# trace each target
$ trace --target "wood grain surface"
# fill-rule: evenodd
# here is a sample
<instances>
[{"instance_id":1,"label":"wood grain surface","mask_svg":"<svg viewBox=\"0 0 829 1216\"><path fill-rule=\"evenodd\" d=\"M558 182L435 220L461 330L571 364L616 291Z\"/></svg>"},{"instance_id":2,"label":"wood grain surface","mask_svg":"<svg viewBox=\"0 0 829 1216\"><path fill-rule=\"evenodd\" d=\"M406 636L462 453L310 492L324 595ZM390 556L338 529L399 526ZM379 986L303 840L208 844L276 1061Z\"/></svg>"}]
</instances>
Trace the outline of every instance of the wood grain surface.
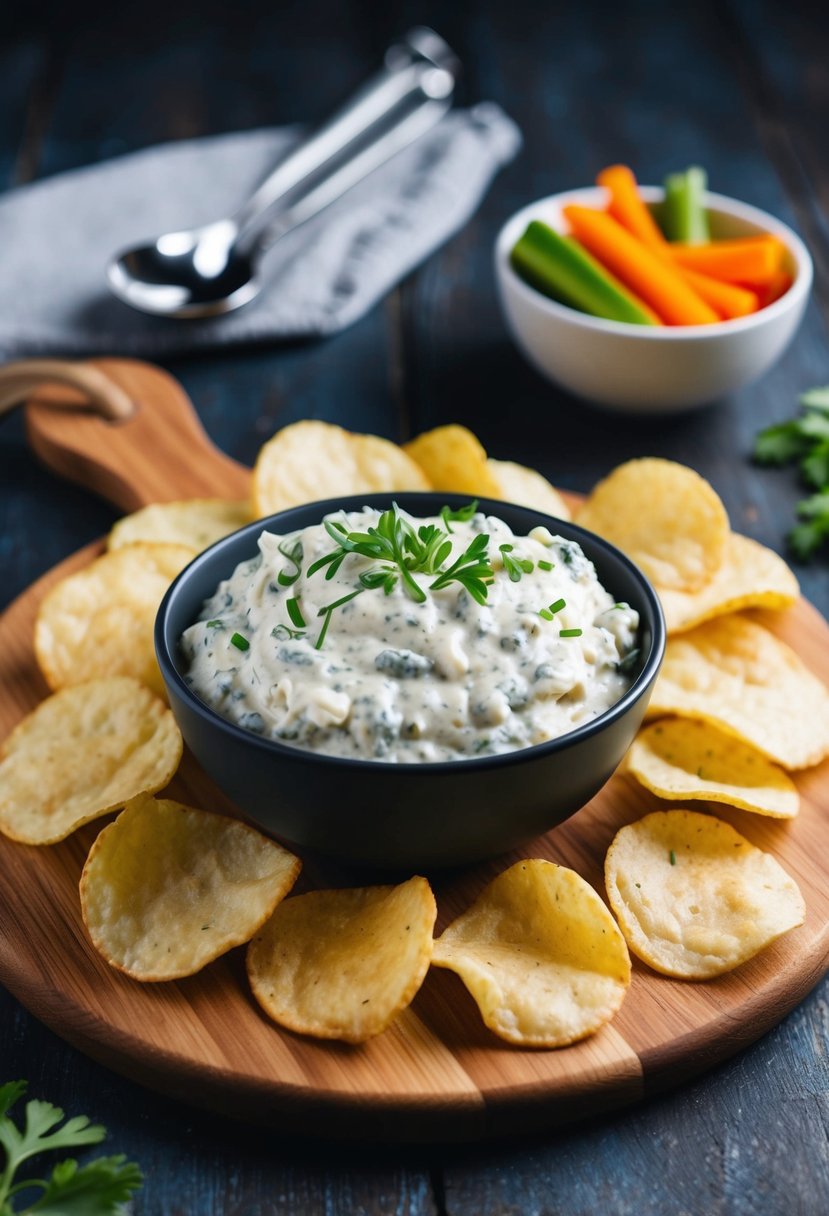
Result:
<instances>
[{"instance_id":1,"label":"wood grain surface","mask_svg":"<svg viewBox=\"0 0 829 1216\"><path fill-rule=\"evenodd\" d=\"M0 896L0 979L33 1013L96 1060L164 1092L271 1124L347 1138L408 1140L471 1139L562 1123L633 1101L646 1092L676 1083L738 1050L780 1020L824 974L829 961L829 762L797 776L803 804L799 818L785 823L722 807L710 808L779 859L800 886L807 904L807 922L730 975L703 984L669 980L635 961L633 984L618 1016L595 1036L561 1051L525 1051L502 1044L482 1026L473 1003L454 974L432 970L414 1003L385 1034L357 1048L321 1043L279 1030L264 1017L248 991L239 949L187 980L161 985L141 985L109 968L87 941L79 913L77 884L86 854L101 824L91 824L57 846L35 849L0 839L0 865L6 878ZM91 488L137 506L153 499L162 484L168 499L213 489L234 497L245 491L247 472L212 449L179 385L147 364L109 360L97 364L131 392L138 407L133 418L116 426L88 414L49 407L47 392L26 409L31 442L64 474L78 473ZM602 893L602 859L617 828L664 804L619 774L575 817L517 853L433 878L439 909L438 931L467 905L490 878L520 856L546 857L574 868ZM0 620L0 735L5 735L46 693L30 645L38 603L52 584L91 561L99 546L91 546L62 563L21 596ZM802 600L784 614L756 614L829 682L829 626ZM188 804L235 813L188 755L168 791ZM361 876L309 858L302 885L355 884Z\"/></svg>"}]
</instances>

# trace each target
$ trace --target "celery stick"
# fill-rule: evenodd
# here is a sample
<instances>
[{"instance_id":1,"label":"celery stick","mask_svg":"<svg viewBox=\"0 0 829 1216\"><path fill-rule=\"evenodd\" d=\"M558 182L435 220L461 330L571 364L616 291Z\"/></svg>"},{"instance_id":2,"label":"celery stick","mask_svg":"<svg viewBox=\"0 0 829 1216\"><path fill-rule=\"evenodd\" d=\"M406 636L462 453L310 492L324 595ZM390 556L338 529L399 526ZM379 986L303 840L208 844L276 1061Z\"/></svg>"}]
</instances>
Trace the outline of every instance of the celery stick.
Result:
<instances>
[{"instance_id":1,"label":"celery stick","mask_svg":"<svg viewBox=\"0 0 829 1216\"><path fill-rule=\"evenodd\" d=\"M585 313L605 319L636 324L652 325L656 323L652 317L627 290L572 238L564 237L540 221L532 221L511 252L511 261L519 276L545 295Z\"/></svg>"},{"instance_id":2,"label":"celery stick","mask_svg":"<svg viewBox=\"0 0 829 1216\"><path fill-rule=\"evenodd\" d=\"M708 243L711 239L707 212L703 201L707 185L707 175L701 167L691 167L683 173L670 174L664 181L665 199L660 210L660 218L663 231L668 240L692 244Z\"/></svg>"}]
</instances>

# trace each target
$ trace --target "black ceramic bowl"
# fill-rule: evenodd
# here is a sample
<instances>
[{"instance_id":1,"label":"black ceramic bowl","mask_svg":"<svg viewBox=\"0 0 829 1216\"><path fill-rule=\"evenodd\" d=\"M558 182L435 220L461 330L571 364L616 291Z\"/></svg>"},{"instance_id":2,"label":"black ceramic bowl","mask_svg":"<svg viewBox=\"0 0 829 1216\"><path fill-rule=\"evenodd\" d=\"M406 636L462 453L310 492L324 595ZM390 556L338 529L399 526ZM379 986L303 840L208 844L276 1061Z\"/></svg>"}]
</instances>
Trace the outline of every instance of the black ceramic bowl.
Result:
<instances>
[{"instance_id":1,"label":"black ceramic bowl","mask_svg":"<svg viewBox=\"0 0 829 1216\"><path fill-rule=\"evenodd\" d=\"M469 498L446 493L371 494L304 505L254 523L218 542L199 556L175 579L160 606L155 633L157 655L172 709L187 745L216 784L254 821L292 847L314 849L348 862L413 870L468 863L506 851L567 819L597 793L620 763L641 722L664 654L665 626L657 596L643 574L615 547L573 524L555 520L536 511L490 500L480 500L481 511L503 518L518 535L541 525L580 544L615 600L627 602L640 613L640 654L631 687L615 705L595 719L549 742L501 755L438 763L406 764L325 756L254 735L218 715L192 692L183 679L184 661L178 642L185 628L197 620L204 602L239 563L257 554L257 538L265 527L282 534L318 523L325 514L339 509L358 510L366 505L386 510L394 501L415 516L437 514L444 503L461 507Z\"/></svg>"}]
</instances>

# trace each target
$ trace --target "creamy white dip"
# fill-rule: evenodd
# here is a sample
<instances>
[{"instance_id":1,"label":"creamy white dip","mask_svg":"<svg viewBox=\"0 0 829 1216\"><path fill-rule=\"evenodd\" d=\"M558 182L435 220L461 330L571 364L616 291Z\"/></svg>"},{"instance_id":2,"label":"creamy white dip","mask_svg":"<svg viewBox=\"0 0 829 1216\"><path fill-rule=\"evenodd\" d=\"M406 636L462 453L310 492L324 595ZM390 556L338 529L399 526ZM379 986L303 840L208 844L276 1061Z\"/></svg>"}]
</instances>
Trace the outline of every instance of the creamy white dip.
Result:
<instances>
[{"instance_id":1,"label":"creamy white dip","mask_svg":"<svg viewBox=\"0 0 829 1216\"><path fill-rule=\"evenodd\" d=\"M395 568L377 559L349 552L329 580L330 565L308 574L315 561L339 549L323 523L283 537L263 531L257 557L241 564L205 604L199 621L185 631L180 642L188 663L186 680L199 697L230 721L258 734L328 755L395 762L437 762L503 753L538 744L570 731L614 705L631 683L627 671L636 657L637 611L615 601L599 583L594 567L577 544L538 528L519 538L498 518L476 514L467 521L450 521L452 551L437 569L444 572L482 532L489 535L487 554L492 570L483 605L457 580L433 590L437 572L410 574L426 598L416 603L398 573L387 595L383 587L362 588L359 576ZM346 531L364 533L379 522L378 510L328 515ZM448 527L442 518L418 519L399 512L416 530L425 526ZM323 610L357 590L357 595L327 613Z\"/></svg>"}]
</instances>

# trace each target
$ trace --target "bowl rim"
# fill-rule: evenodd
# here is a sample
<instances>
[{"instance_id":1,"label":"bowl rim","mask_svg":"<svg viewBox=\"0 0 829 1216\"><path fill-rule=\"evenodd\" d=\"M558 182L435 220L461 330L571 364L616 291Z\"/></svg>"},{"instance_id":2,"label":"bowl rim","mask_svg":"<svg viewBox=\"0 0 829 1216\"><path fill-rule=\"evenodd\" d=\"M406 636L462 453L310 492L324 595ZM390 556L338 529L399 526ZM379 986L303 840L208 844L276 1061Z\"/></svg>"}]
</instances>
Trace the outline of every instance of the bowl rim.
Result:
<instances>
[{"instance_id":1,"label":"bowl rim","mask_svg":"<svg viewBox=\"0 0 829 1216\"><path fill-rule=\"evenodd\" d=\"M398 772L402 774L425 773L440 775L513 766L572 747L604 730L624 715L654 683L664 658L667 636L665 618L658 595L642 570L612 543L576 524L521 505L480 497L478 501L484 514L495 514L502 508L527 515L528 529L539 526L563 527L602 549L634 578L654 618L649 652L638 676L618 700L596 717L570 731L542 743L491 756L465 757L445 761L395 762L376 759L333 756L254 734L225 718L199 698L182 677L171 646L179 641L168 637L169 611L183 588L221 550L239 544L243 538L253 540L250 555L238 558L233 568L256 554L255 542L261 532L292 515L318 508L317 523L328 513L382 504L381 510L399 500L404 510L415 513L405 502L439 498L442 503L462 505L471 501L469 495L437 491L379 491L300 504L253 522L221 539L196 556L177 576L165 593L157 612L154 629L155 651L165 685L171 687L206 723L230 733L232 738L265 754L327 767L365 770L380 773ZM274 531L292 531L281 524ZM230 568L219 579L228 577L233 572Z\"/></svg>"},{"instance_id":2,"label":"bowl rim","mask_svg":"<svg viewBox=\"0 0 829 1216\"><path fill-rule=\"evenodd\" d=\"M537 214L540 208L574 202L595 205L606 201L607 191L601 186L587 186L560 192L535 200L511 215L500 228L494 244L494 259L498 280L515 294L551 318L599 333L615 334L642 341L679 342L704 338L722 338L762 327L798 307L811 288L813 277L812 259L804 242L787 224L757 207L711 191L705 191L705 201L711 212L750 223L779 238L787 247L795 264L794 280L786 292L771 304L747 316L701 325L671 326L645 326L594 317L553 300L526 283L512 267L509 254L521 232L532 218L547 220ZM660 202L664 197L663 187L642 185L638 189L646 202Z\"/></svg>"}]
</instances>

